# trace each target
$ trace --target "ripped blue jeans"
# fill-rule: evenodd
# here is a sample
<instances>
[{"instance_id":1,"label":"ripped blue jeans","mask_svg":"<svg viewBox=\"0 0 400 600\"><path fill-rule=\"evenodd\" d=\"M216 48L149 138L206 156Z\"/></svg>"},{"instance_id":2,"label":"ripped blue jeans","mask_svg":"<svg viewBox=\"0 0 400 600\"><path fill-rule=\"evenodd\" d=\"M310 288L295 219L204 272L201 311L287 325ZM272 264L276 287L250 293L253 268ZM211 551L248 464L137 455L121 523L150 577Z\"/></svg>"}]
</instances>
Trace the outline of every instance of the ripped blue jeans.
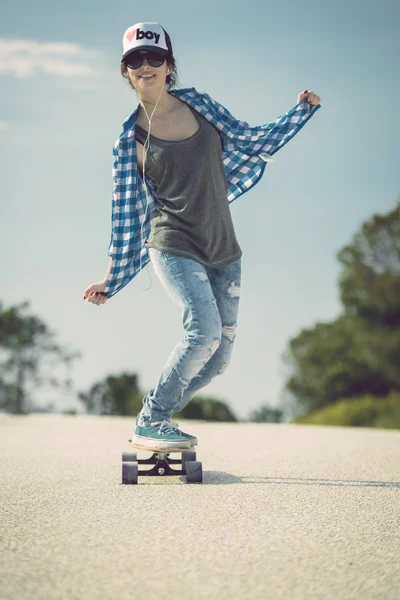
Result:
<instances>
[{"instance_id":1,"label":"ripped blue jeans","mask_svg":"<svg viewBox=\"0 0 400 600\"><path fill-rule=\"evenodd\" d=\"M179 307L186 334L173 350L166 363L156 385L143 399L143 407L140 413L139 423L142 427L145 422L171 419L173 412L181 411L190 401L196 392L208 384L225 370L230 360L236 332L241 280L241 258L225 267L206 267L194 260L184 257L162 252L150 247L148 251L156 275L168 294Z\"/></svg>"}]
</instances>

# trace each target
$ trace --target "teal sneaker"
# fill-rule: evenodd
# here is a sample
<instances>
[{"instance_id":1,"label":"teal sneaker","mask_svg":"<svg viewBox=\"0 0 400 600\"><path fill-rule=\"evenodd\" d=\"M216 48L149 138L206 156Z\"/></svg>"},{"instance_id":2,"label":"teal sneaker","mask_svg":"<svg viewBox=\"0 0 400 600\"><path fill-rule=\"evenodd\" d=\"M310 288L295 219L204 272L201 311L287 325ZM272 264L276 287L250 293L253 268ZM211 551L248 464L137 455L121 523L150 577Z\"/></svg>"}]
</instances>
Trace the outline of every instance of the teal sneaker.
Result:
<instances>
[{"instance_id":1,"label":"teal sneaker","mask_svg":"<svg viewBox=\"0 0 400 600\"><path fill-rule=\"evenodd\" d=\"M181 431L181 433L184 437L188 439L192 447L196 445L198 445L198 440L195 436L185 433ZM178 424L175 422L171 420L172 421L169 421L172 425L178 427Z\"/></svg>"},{"instance_id":2,"label":"teal sneaker","mask_svg":"<svg viewBox=\"0 0 400 600\"><path fill-rule=\"evenodd\" d=\"M167 420L152 422L141 427L138 423L140 412L136 418L136 427L134 432L132 435L132 443L149 448L163 448L190 449L192 445L189 440L179 429L179 428L175 422Z\"/></svg>"}]
</instances>

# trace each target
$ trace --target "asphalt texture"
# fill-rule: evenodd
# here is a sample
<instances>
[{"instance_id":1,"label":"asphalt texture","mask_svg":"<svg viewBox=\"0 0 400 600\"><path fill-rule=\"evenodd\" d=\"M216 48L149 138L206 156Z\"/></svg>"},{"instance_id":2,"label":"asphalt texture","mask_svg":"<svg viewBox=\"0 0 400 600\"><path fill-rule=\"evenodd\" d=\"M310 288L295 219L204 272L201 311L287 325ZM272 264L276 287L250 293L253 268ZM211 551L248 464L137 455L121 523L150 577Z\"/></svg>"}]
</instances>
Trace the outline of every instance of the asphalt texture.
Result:
<instances>
[{"instance_id":1,"label":"asphalt texture","mask_svg":"<svg viewBox=\"0 0 400 600\"><path fill-rule=\"evenodd\" d=\"M134 418L50 415L0 416L0 600L127 600L216 599L221 600L400 599L400 431L371 429L270 424L239 424L178 421L183 431L198 436L197 457L203 464L203 484L186 484L184 477L139 477L138 485L123 485L121 478L122 451L134 450L126 443L134 427ZM150 452L139 452L139 457L150 457Z\"/></svg>"}]
</instances>

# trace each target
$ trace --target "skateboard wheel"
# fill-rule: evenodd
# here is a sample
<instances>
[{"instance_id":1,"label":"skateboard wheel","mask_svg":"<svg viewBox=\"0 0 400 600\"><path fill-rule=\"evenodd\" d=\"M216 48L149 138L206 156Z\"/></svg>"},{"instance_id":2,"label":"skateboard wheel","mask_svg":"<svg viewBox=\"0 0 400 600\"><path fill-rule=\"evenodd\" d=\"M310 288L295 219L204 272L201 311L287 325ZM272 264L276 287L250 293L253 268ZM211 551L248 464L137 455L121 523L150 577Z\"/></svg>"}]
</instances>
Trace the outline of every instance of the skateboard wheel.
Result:
<instances>
[{"instance_id":1,"label":"skateboard wheel","mask_svg":"<svg viewBox=\"0 0 400 600\"><path fill-rule=\"evenodd\" d=\"M137 462L137 453L135 452L123 452L122 455L122 461L125 462Z\"/></svg>"},{"instance_id":2,"label":"skateboard wheel","mask_svg":"<svg viewBox=\"0 0 400 600\"><path fill-rule=\"evenodd\" d=\"M182 469L185 474L186 472L185 465L187 461L196 461L196 452L182 452Z\"/></svg>"},{"instance_id":3,"label":"skateboard wheel","mask_svg":"<svg viewBox=\"0 0 400 600\"><path fill-rule=\"evenodd\" d=\"M122 484L138 484L138 462L122 462Z\"/></svg>"},{"instance_id":4,"label":"skateboard wheel","mask_svg":"<svg viewBox=\"0 0 400 600\"><path fill-rule=\"evenodd\" d=\"M186 483L202 483L202 463L197 461L187 461L185 465L186 475Z\"/></svg>"}]
</instances>

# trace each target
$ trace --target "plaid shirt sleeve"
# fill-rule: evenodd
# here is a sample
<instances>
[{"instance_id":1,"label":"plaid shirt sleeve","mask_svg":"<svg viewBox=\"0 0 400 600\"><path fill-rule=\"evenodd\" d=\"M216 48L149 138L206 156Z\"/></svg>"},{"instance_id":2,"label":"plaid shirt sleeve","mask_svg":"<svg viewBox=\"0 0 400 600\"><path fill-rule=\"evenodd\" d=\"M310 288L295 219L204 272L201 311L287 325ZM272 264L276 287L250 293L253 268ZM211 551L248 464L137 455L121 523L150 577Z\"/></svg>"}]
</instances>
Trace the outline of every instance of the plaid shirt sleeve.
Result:
<instances>
[{"instance_id":1,"label":"plaid shirt sleeve","mask_svg":"<svg viewBox=\"0 0 400 600\"><path fill-rule=\"evenodd\" d=\"M223 159L228 185L228 198L229 204L249 190L260 181L265 169L267 162L273 161L272 156L297 134L321 106L311 107L305 99L289 111L274 121L257 126L250 126L247 122L235 119L229 111L222 105L205 93L200 93L204 104L207 108L204 114L220 132L223 144Z\"/></svg>"},{"instance_id":2,"label":"plaid shirt sleeve","mask_svg":"<svg viewBox=\"0 0 400 600\"><path fill-rule=\"evenodd\" d=\"M205 93L200 94L206 105L212 106L212 112L219 118L215 125L224 136L224 151L241 151L253 156L266 153L264 160L273 155L287 143L290 139L296 135L309 119L310 119L321 106L311 107L305 99L282 116L271 122L257 126L251 126L245 121L235 119L229 111L222 105Z\"/></svg>"},{"instance_id":3,"label":"plaid shirt sleeve","mask_svg":"<svg viewBox=\"0 0 400 600\"><path fill-rule=\"evenodd\" d=\"M109 298L128 284L134 272L134 260L136 252L137 241L134 233L137 229L137 208L138 196L135 184L137 177L135 145L120 137L113 146L113 161L112 174L113 182L111 228L111 237L108 250L108 254L113 261L104 292Z\"/></svg>"},{"instance_id":4,"label":"plaid shirt sleeve","mask_svg":"<svg viewBox=\"0 0 400 600\"><path fill-rule=\"evenodd\" d=\"M147 249L143 243L150 233L150 216L157 203L152 187L148 181L147 190L142 178L138 175L136 156L136 144L133 129L129 129L126 136L120 136L114 146L113 153L113 184L111 230L111 236L108 253L112 260L111 268L106 283L104 293L110 298L125 287L140 271L144 269L149 261Z\"/></svg>"},{"instance_id":5,"label":"plaid shirt sleeve","mask_svg":"<svg viewBox=\"0 0 400 600\"><path fill-rule=\"evenodd\" d=\"M113 155L112 176L113 184L112 200L111 221L111 237L108 250L108 255L113 258L115 251L115 246L114 248L115 238L116 215L117 199L116 195L117 187L118 165L118 141L114 144L112 153Z\"/></svg>"}]
</instances>

